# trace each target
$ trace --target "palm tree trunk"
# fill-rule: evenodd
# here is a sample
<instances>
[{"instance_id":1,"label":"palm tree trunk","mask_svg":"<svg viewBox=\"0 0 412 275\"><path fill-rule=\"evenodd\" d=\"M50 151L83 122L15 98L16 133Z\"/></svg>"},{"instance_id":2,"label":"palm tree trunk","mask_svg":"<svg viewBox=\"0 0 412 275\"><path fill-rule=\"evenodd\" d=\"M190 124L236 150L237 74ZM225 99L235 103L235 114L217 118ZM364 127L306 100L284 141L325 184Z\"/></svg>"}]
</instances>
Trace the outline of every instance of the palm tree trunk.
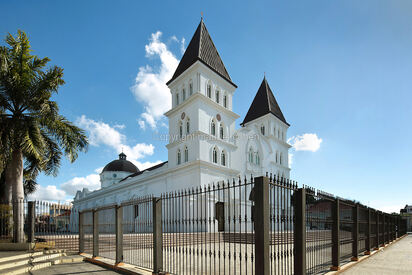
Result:
<instances>
[{"instance_id":1,"label":"palm tree trunk","mask_svg":"<svg viewBox=\"0 0 412 275\"><path fill-rule=\"evenodd\" d=\"M5 181L4 194L3 194L1 199L5 202L10 203L12 202L12 186L6 179ZM5 176L6 178L6 174L5 172Z\"/></svg>"},{"instance_id":2,"label":"palm tree trunk","mask_svg":"<svg viewBox=\"0 0 412 275\"><path fill-rule=\"evenodd\" d=\"M24 242L24 200L23 177L23 155L21 150L14 150L12 154L11 160L8 166L6 172L6 186L11 186L12 190L13 216L13 241L19 243Z\"/></svg>"},{"instance_id":3,"label":"palm tree trunk","mask_svg":"<svg viewBox=\"0 0 412 275\"><path fill-rule=\"evenodd\" d=\"M13 234L12 226L13 224L13 217L12 212L13 214L12 208L13 210L12 197L12 186L7 180L7 167L4 173L3 172L4 182L4 193L3 193L1 198L0 199L2 203L3 203L5 207L4 211L6 211L5 216L5 220L4 224L1 225L5 227L4 232L8 238L12 238Z\"/></svg>"}]
</instances>

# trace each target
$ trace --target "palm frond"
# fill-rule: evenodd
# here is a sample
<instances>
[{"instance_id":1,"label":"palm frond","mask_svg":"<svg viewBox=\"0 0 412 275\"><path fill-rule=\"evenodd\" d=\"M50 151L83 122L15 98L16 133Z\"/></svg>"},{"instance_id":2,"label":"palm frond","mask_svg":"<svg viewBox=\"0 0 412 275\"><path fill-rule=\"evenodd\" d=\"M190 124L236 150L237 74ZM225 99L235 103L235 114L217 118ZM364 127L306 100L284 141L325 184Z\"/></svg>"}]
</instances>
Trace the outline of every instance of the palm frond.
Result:
<instances>
[{"instance_id":1,"label":"palm frond","mask_svg":"<svg viewBox=\"0 0 412 275\"><path fill-rule=\"evenodd\" d=\"M78 152L87 150L87 138L84 131L76 126L59 114L58 104L51 100L52 95L58 92L59 87L65 83L63 79L63 68L56 66L46 67L50 59L46 57L40 58L31 54L31 47L27 35L19 30L15 36L8 34L5 40L7 46L0 46L0 173L9 161L11 153L16 150L22 150L25 162L25 181L32 184L40 172L44 172L48 175L56 175L60 166L62 154L65 154L72 163L78 156Z\"/></svg>"}]
</instances>

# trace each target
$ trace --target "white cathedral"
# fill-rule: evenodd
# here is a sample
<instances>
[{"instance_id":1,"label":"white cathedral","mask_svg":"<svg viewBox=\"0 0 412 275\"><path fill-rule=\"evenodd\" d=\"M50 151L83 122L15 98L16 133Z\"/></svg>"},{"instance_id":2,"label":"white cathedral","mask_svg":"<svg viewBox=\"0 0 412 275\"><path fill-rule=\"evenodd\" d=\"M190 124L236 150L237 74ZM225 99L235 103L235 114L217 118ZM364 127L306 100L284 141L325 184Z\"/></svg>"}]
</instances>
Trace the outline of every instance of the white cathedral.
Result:
<instances>
[{"instance_id":1,"label":"white cathedral","mask_svg":"<svg viewBox=\"0 0 412 275\"><path fill-rule=\"evenodd\" d=\"M248 111L239 129L234 126L239 116L233 112L233 98L237 87L232 81L202 20L196 30L172 78L166 83L172 96L172 107L165 115L169 121L168 161L159 164L141 171L133 164L126 159L126 155L121 153L118 158L105 166L100 175L101 188L91 193L87 188L77 192L73 202L72 221L78 219L76 213L82 210L116 203L151 194L157 196L165 192L185 189L239 177L264 175L268 172L289 179L288 151L291 146L286 141L287 131L290 125L286 121L265 77L264 78Z\"/></svg>"}]
</instances>

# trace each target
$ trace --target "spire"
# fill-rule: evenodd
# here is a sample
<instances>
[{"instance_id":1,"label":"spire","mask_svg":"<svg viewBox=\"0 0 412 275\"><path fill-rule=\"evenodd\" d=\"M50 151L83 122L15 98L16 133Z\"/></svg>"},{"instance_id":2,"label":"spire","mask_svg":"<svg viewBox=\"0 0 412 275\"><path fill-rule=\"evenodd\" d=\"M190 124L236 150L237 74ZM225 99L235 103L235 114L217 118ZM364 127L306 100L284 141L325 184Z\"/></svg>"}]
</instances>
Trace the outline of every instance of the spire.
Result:
<instances>
[{"instance_id":1,"label":"spire","mask_svg":"<svg viewBox=\"0 0 412 275\"><path fill-rule=\"evenodd\" d=\"M250 107L246 115L244 121L240 124L243 126L248 122L252 121L269 113L274 115L283 122L289 126L290 124L287 123L279 106L270 88L265 76L264 74L264 78L260 86Z\"/></svg>"},{"instance_id":2,"label":"spire","mask_svg":"<svg viewBox=\"0 0 412 275\"><path fill-rule=\"evenodd\" d=\"M226 80L235 87L237 87L232 81L218 52L214 44L204 23L202 15L201 20L180 62L178 66L171 79L166 83L167 85L177 78L179 76L198 60L208 67L216 73Z\"/></svg>"}]
</instances>

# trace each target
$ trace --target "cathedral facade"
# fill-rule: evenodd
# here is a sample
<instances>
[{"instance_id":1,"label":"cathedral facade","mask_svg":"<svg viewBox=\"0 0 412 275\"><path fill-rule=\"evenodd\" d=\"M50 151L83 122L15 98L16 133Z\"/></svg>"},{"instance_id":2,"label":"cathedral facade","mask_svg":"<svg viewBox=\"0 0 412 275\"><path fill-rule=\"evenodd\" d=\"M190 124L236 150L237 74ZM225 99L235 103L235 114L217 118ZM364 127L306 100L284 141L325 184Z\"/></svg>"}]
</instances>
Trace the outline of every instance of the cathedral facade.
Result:
<instances>
[{"instance_id":1,"label":"cathedral facade","mask_svg":"<svg viewBox=\"0 0 412 275\"><path fill-rule=\"evenodd\" d=\"M125 154L121 153L118 160L113 161L106 165L100 175L101 188L92 192L86 189L78 191L73 202L74 212L110 204L118 203L150 194L157 196L163 193L216 183L239 177L261 176L268 172L289 179L288 151L291 146L286 141L288 125L265 77L264 78L248 111L239 128L236 130L236 121L240 116L233 112L233 100L237 86L233 83L202 19L196 30L172 78L166 83L172 96L172 108L165 114L169 122L168 160L162 163L141 171L128 160Z\"/></svg>"}]
</instances>

